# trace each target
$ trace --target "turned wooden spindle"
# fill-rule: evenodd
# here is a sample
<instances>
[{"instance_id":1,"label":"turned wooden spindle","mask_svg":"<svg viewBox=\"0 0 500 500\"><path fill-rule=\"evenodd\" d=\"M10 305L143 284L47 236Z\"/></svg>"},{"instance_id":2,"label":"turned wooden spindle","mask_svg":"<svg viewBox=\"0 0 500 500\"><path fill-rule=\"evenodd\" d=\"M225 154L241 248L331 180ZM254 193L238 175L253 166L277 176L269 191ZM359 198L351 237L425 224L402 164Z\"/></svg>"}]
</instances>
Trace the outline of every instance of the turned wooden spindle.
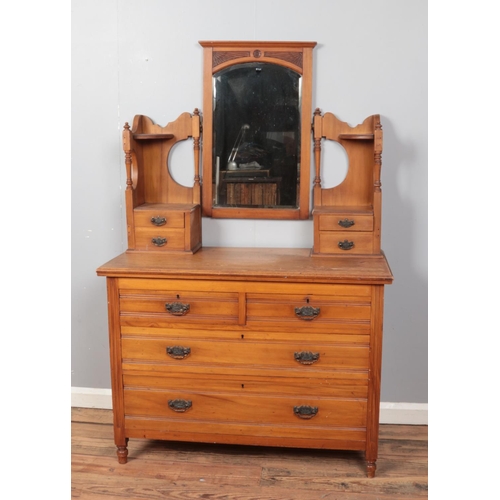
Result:
<instances>
[{"instance_id":1,"label":"turned wooden spindle","mask_svg":"<svg viewBox=\"0 0 500 500\"><path fill-rule=\"evenodd\" d=\"M382 155L382 145L383 141L382 128L380 121L375 124L374 137L374 162L375 166L374 171L374 182L375 192L381 192L381 183L380 179L381 175L381 167L382 163L381 159Z\"/></svg>"},{"instance_id":2,"label":"turned wooden spindle","mask_svg":"<svg viewBox=\"0 0 500 500\"><path fill-rule=\"evenodd\" d=\"M133 217L133 199L134 195L133 191L132 170L132 132L129 123L126 121L122 135L123 141L123 147L125 154L126 176L126 188L125 192L127 216L127 235L129 248L134 248L135 244L135 237L132 225L130 223Z\"/></svg>"},{"instance_id":3,"label":"turned wooden spindle","mask_svg":"<svg viewBox=\"0 0 500 500\"><path fill-rule=\"evenodd\" d=\"M374 135L374 158L373 181L374 191L373 195L374 217L374 252L380 253L381 249L381 205L382 201L381 184L381 174L383 138L382 126L380 122L380 118L377 114L375 118Z\"/></svg>"},{"instance_id":4,"label":"turned wooden spindle","mask_svg":"<svg viewBox=\"0 0 500 500\"><path fill-rule=\"evenodd\" d=\"M313 186L313 200L314 206L318 206L320 202L321 190L321 178L320 174L321 166L321 151L322 129L322 122L321 111L319 107L314 111L313 120L314 153L315 169L315 176Z\"/></svg>"},{"instance_id":5,"label":"turned wooden spindle","mask_svg":"<svg viewBox=\"0 0 500 500\"><path fill-rule=\"evenodd\" d=\"M192 134L194 145L194 169L195 173L194 177L193 196L193 203L200 204L201 200L201 196L200 169L200 147L201 125L201 120L199 108L195 108L192 119Z\"/></svg>"},{"instance_id":6,"label":"turned wooden spindle","mask_svg":"<svg viewBox=\"0 0 500 500\"><path fill-rule=\"evenodd\" d=\"M123 135L122 133L123 141L123 147L125 154L125 161L127 178L126 181L126 189L131 191L132 187L132 177L131 170L132 162L131 139L131 134L130 127L127 121L124 126Z\"/></svg>"}]
</instances>

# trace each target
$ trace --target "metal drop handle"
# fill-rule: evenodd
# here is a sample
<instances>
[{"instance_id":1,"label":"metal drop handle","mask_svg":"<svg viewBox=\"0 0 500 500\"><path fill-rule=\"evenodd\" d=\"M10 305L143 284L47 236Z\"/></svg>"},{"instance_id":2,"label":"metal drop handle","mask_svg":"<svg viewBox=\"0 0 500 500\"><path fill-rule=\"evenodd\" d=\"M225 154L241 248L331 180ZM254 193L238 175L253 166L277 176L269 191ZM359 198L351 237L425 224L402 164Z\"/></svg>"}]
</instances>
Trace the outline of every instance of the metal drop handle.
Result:
<instances>
[{"instance_id":1,"label":"metal drop handle","mask_svg":"<svg viewBox=\"0 0 500 500\"><path fill-rule=\"evenodd\" d=\"M186 304L179 302L174 302L172 303L166 303L165 306L166 311L175 316L182 316L188 313L190 309L190 304Z\"/></svg>"},{"instance_id":2,"label":"metal drop handle","mask_svg":"<svg viewBox=\"0 0 500 500\"><path fill-rule=\"evenodd\" d=\"M151 223L156 226L162 226L166 224L166 219L167 218L158 216L156 217L152 217L151 219Z\"/></svg>"},{"instance_id":3,"label":"metal drop handle","mask_svg":"<svg viewBox=\"0 0 500 500\"><path fill-rule=\"evenodd\" d=\"M345 240L343 241L338 242L338 246L343 250L351 250L354 246L354 242L352 241Z\"/></svg>"},{"instance_id":4,"label":"metal drop handle","mask_svg":"<svg viewBox=\"0 0 500 500\"><path fill-rule=\"evenodd\" d=\"M304 365L310 365L314 363L319 359L320 355L320 353L315 353L308 351L302 351L300 352L295 352L294 355L294 359L300 363Z\"/></svg>"},{"instance_id":5,"label":"metal drop handle","mask_svg":"<svg viewBox=\"0 0 500 500\"><path fill-rule=\"evenodd\" d=\"M192 401L188 400L178 399L174 399L176 400L170 400L168 401L168 405L170 409L176 412L184 412L191 408L192 406Z\"/></svg>"},{"instance_id":6,"label":"metal drop handle","mask_svg":"<svg viewBox=\"0 0 500 500\"><path fill-rule=\"evenodd\" d=\"M191 351L192 350L188 347L180 346L167 346L166 351L167 354L171 357L175 359L183 359L190 355Z\"/></svg>"},{"instance_id":7,"label":"metal drop handle","mask_svg":"<svg viewBox=\"0 0 500 500\"><path fill-rule=\"evenodd\" d=\"M167 239L166 238L158 237L156 238L152 238L152 243L155 245L160 247L165 245L167 243Z\"/></svg>"},{"instance_id":8,"label":"metal drop handle","mask_svg":"<svg viewBox=\"0 0 500 500\"><path fill-rule=\"evenodd\" d=\"M304 405L302 406L294 406L293 410L295 415L303 419L310 419L314 417L318 412L318 407Z\"/></svg>"},{"instance_id":9,"label":"metal drop handle","mask_svg":"<svg viewBox=\"0 0 500 500\"><path fill-rule=\"evenodd\" d=\"M339 225L344 228L348 228L353 226L355 224L354 220L351 220L347 218L338 221L338 225Z\"/></svg>"},{"instance_id":10,"label":"metal drop handle","mask_svg":"<svg viewBox=\"0 0 500 500\"><path fill-rule=\"evenodd\" d=\"M320 309L318 306L317 308L310 306L305 306L301 307L296 307L295 309L295 313L297 317L303 320L312 320L316 318L319 314L320 313Z\"/></svg>"}]
</instances>

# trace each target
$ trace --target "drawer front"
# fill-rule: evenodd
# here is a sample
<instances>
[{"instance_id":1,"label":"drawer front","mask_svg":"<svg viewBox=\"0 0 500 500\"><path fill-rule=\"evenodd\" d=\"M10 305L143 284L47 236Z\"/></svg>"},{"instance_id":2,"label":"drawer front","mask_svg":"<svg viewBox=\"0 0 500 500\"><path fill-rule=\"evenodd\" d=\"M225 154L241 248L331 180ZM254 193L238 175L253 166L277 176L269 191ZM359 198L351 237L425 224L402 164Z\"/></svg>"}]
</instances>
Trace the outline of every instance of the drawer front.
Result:
<instances>
[{"instance_id":1,"label":"drawer front","mask_svg":"<svg viewBox=\"0 0 500 500\"><path fill-rule=\"evenodd\" d=\"M216 367L230 366L273 367L302 370L305 375L312 370L353 369L368 370L369 364L369 345L318 344L309 343L275 342L251 342L243 338L238 341L210 341L178 338L152 339L122 337L122 356L127 362L134 361L142 361L172 364L179 367L187 367L193 365L210 365Z\"/></svg>"},{"instance_id":2,"label":"drawer front","mask_svg":"<svg viewBox=\"0 0 500 500\"><path fill-rule=\"evenodd\" d=\"M263 424L278 424L284 426L330 426L362 427L366 426L366 418L367 404L365 399L340 399L314 397L306 394L294 396L238 395L227 392L195 392L197 387L193 385L193 391L171 390L158 390L124 389L124 410L126 416L158 417L172 420L252 423Z\"/></svg>"},{"instance_id":3,"label":"drawer front","mask_svg":"<svg viewBox=\"0 0 500 500\"><path fill-rule=\"evenodd\" d=\"M161 228L165 229L170 228L185 228L185 215L183 211L171 211L163 209L154 210L148 209L136 209L134 212L134 222L136 227L153 229L154 228Z\"/></svg>"},{"instance_id":4,"label":"drawer front","mask_svg":"<svg viewBox=\"0 0 500 500\"><path fill-rule=\"evenodd\" d=\"M193 391L193 387L199 392L223 392L241 396L258 395L268 395L294 396L298 394L307 394L313 396L366 399L368 392L368 376L366 372L356 371L342 371L323 373L317 370L290 370L285 372L277 370L264 372L256 368L251 375L249 369L233 369L229 375L214 372L202 366L183 366L175 367L171 365L165 366L163 373L153 372L151 365L124 364L123 383L126 389L139 388L159 390Z\"/></svg>"},{"instance_id":5,"label":"drawer front","mask_svg":"<svg viewBox=\"0 0 500 500\"><path fill-rule=\"evenodd\" d=\"M184 229L170 229L162 227L156 228L136 228L135 233L136 249L143 250L149 250L166 251L174 249L175 250L183 250L185 245L185 236Z\"/></svg>"},{"instance_id":6,"label":"drawer front","mask_svg":"<svg viewBox=\"0 0 500 500\"><path fill-rule=\"evenodd\" d=\"M139 319L151 320L155 319L159 321L159 324L208 323L218 322L223 323L238 323L238 297L237 293L211 292L201 292L186 290L137 290L129 289L120 291L120 308L122 323L131 325L135 323L139 326L143 325L140 321L134 322L134 318Z\"/></svg>"},{"instance_id":7,"label":"drawer front","mask_svg":"<svg viewBox=\"0 0 500 500\"><path fill-rule=\"evenodd\" d=\"M343 232L348 231L353 232L364 231L366 232L373 231L373 216L367 215L354 215L345 213L347 214L331 214L319 215L319 231L341 231Z\"/></svg>"},{"instance_id":8,"label":"drawer front","mask_svg":"<svg viewBox=\"0 0 500 500\"><path fill-rule=\"evenodd\" d=\"M290 295L266 294L247 294L247 324L263 327L280 326L292 331L316 331L320 330L335 331L345 331L345 333L357 334L369 327L370 321L370 303L368 298L347 296Z\"/></svg>"},{"instance_id":9,"label":"drawer front","mask_svg":"<svg viewBox=\"0 0 500 500\"><path fill-rule=\"evenodd\" d=\"M319 236L319 253L344 254L373 254L373 233L363 232L333 231L320 231Z\"/></svg>"}]
</instances>

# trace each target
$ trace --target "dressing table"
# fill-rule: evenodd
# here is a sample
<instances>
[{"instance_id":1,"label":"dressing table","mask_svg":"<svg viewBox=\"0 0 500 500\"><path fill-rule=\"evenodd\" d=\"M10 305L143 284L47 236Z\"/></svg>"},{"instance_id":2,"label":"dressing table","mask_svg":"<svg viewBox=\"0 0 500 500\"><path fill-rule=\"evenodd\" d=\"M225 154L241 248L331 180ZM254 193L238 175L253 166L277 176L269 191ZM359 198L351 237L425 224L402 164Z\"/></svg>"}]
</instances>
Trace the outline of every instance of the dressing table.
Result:
<instances>
[{"instance_id":1,"label":"dressing table","mask_svg":"<svg viewBox=\"0 0 500 500\"><path fill-rule=\"evenodd\" d=\"M114 434L119 463L127 463L129 438L364 451L368 476L375 476L378 441L384 286L393 282L392 274L380 246L382 131L378 114L368 118L353 128L330 113L312 112L312 56L315 42L200 42L204 55L204 89L203 112L184 113L164 127L140 114L124 126L123 137L127 183L125 192L128 240L128 250L96 270L107 282ZM313 220L314 246L308 249L275 249L202 247L201 217L253 219ZM328 139L342 144L350 162L346 179L335 188L323 189L321 180L321 144ZM193 187L179 186L171 176L168 165L170 151L177 142L192 139L193 145ZM314 181L311 187L310 153L314 152Z\"/></svg>"}]
</instances>

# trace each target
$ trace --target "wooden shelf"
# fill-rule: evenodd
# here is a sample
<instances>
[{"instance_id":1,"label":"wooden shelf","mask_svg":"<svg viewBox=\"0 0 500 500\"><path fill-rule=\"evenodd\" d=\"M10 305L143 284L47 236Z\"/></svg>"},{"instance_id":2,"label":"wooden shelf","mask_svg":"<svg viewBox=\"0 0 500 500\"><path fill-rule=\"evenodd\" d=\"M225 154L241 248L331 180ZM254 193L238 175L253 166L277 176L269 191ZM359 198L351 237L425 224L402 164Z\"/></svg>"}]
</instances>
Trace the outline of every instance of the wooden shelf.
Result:
<instances>
[{"instance_id":1,"label":"wooden shelf","mask_svg":"<svg viewBox=\"0 0 500 500\"><path fill-rule=\"evenodd\" d=\"M352 134L349 133L345 134L339 134L339 139L350 140L373 140L374 138L374 134L368 133L370 134Z\"/></svg>"},{"instance_id":2,"label":"wooden shelf","mask_svg":"<svg viewBox=\"0 0 500 500\"><path fill-rule=\"evenodd\" d=\"M317 207L313 208L312 213L315 214L342 214L365 215L374 215L373 206L342 206L338 205L336 206L325 206Z\"/></svg>"},{"instance_id":3,"label":"wooden shelf","mask_svg":"<svg viewBox=\"0 0 500 500\"><path fill-rule=\"evenodd\" d=\"M138 140L157 140L170 139L174 137L174 134L165 133L163 134L133 134L133 139Z\"/></svg>"}]
</instances>

